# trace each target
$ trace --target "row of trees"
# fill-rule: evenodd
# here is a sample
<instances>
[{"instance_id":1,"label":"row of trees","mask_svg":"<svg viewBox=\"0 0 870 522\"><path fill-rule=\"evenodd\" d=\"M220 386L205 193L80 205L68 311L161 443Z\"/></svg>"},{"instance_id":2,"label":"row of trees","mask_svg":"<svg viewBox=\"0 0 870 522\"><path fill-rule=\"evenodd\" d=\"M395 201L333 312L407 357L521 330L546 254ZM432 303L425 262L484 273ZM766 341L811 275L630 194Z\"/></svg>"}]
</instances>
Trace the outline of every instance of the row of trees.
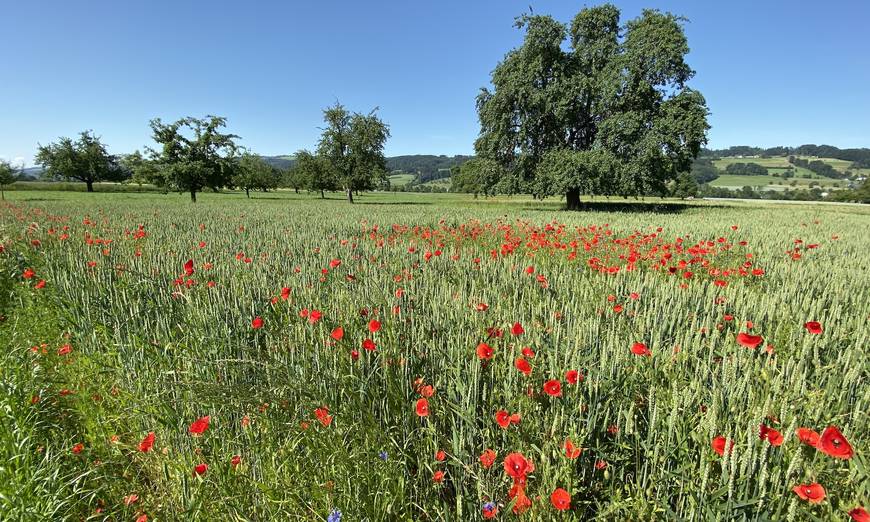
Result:
<instances>
[{"instance_id":1,"label":"row of trees","mask_svg":"<svg viewBox=\"0 0 870 522\"><path fill-rule=\"evenodd\" d=\"M90 131L82 132L76 140L64 137L46 146L39 145L36 162L44 167L44 176L53 179L75 180L86 183L88 192L94 192L94 183L130 181L140 184L151 184L164 189L187 193L194 203L198 193L206 189L240 188L249 196L251 190L268 190L281 186L312 190L344 190L352 203L354 191L371 190L386 180L386 161L382 151L390 129L376 116L376 110L366 114L352 113L337 103L323 111L325 124L315 153L299 151L295 167L286 173L281 172L262 159L236 144L239 136L225 131L226 119L218 116L187 117L168 124L157 118L150 122L154 146L122 157L109 154L105 145Z\"/></svg>"},{"instance_id":2,"label":"row of trees","mask_svg":"<svg viewBox=\"0 0 870 522\"><path fill-rule=\"evenodd\" d=\"M750 162L749 163L737 162L736 163L732 163L726 166L725 171L729 174L733 175L756 176L767 176L769 172L767 168L759 164Z\"/></svg>"},{"instance_id":3,"label":"row of trees","mask_svg":"<svg viewBox=\"0 0 870 522\"><path fill-rule=\"evenodd\" d=\"M831 165L820 160L814 160L810 161L806 159L789 156L788 161L793 165L805 168L821 176L836 179L840 179L846 176L845 174L838 171L831 166Z\"/></svg>"}]
</instances>

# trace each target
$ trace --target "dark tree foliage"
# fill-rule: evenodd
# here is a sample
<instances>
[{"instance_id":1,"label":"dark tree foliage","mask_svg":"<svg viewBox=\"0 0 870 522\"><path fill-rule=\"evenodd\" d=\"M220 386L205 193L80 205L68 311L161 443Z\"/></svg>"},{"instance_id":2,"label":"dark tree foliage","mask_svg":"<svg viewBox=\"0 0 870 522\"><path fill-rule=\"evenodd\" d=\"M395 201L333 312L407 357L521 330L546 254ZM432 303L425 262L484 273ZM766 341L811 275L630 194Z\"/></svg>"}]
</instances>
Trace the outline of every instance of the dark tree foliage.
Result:
<instances>
[{"instance_id":1,"label":"dark tree foliage","mask_svg":"<svg viewBox=\"0 0 870 522\"><path fill-rule=\"evenodd\" d=\"M79 139L75 140L65 137L60 138L57 143L52 143L46 146L39 146L35 161L44 167L43 176L52 179L62 179L80 181L86 183L88 193L94 191L94 183L99 182L111 181L120 182L126 178L126 171L120 165L117 157L109 154L104 144L90 131L85 131L80 133Z\"/></svg>"},{"instance_id":2,"label":"dark tree foliage","mask_svg":"<svg viewBox=\"0 0 870 522\"><path fill-rule=\"evenodd\" d=\"M820 160L809 160L792 156L789 156L788 161L793 165L805 168L821 176L834 179L841 179L845 177L845 174L833 168L831 165Z\"/></svg>"},{"instance_id":3,"label":"dark tree foliage","mask_svg":"<svg viewBox=\"0 0 870 522\"><path fill-rule=\"evenodd\" d=\"M5 190L6 186L11 185L17 181L21 170L20 168L14 168L11 163L5 160L0 160L0 200L5 200Z\"/></svg>"},{"instance_id":4,"label":"dark tree foliage","mask_svg":"<svg viewBox=\"0 0 870 522\"><path fill-rule=\"evenodd\" d=\"M548 16L524 16L517 19L517 26L526 30L523 45L509 52L492 73L493 90L483 89L476 102L482 131L474 144L478 157L496 162L501 168L499 177L487 181L487 189L510 193L530 192L537 197L565 194L568 208L578 208L580 194L667 194L667 183L682 172L688 172L706 139L708 113L703 96L686 85L694 74L684 59L689 50L680 17L647 9L640 17L621 25L619 9L610 4L581 10L568 27Z\"/></svg>"},{"instance_id":5,"label":"dark tree foliage","mask_svg":"<svg viewBox=\"0 0 870 522\"><path fill-rule=\"evenodd\" d=\"M726 173L733 175L756 176L767 176L769 173L767 168L756 163L746 163L738 162L729 164L725 169Z\"/></svg>"},{"instance_id":6,"label":"dark tree foliage","mask_svg":"<svg viewBox=\"0 0 870 522\"><path fill-rule=\"evenodd\" d=\"M699 157L693 162L690 174L697 183L700 184L708 183L718 178L720 174L720 171L713 164L709 158L701 158Z\"/></svg>"}]
</instances>

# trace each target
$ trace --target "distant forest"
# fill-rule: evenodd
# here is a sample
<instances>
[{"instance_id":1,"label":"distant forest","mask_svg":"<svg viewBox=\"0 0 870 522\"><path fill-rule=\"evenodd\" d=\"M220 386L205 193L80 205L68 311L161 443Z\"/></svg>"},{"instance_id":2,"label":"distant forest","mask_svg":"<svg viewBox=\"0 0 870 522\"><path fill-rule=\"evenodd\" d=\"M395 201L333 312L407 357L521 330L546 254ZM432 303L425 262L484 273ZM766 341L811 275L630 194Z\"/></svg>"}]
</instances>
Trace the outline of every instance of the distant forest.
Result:
<instances>
[{"instance_id":1,"label":"distant forest","mask_svg":"<svg viewBox=\"0 0 870 522\"><path fill-rule=\"evenodd\" d=\"M830 158L853 162L853 168L870 168L870 148L858 148L842 149L829 145L806 144L796 147L790 147L780 146L768 148L763 148L748 146L733 146L726 149L715 150L709 149L702 149L700 157L705 158L736 157L758 157L795 156L813 156L823 158Z\"/></svg>"}]
</instances>

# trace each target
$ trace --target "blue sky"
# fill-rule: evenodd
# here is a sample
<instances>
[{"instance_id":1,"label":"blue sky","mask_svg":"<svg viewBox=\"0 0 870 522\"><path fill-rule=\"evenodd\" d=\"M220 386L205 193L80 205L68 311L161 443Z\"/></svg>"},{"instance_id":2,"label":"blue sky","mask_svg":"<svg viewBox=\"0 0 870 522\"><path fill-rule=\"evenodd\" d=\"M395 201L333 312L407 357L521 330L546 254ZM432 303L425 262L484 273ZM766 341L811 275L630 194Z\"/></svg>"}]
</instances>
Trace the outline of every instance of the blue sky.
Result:
<instances>
[{"instance_id":1,"label":"blue sky","mask_svg":"<svg viewBox=\"0 0 870 522\"><path fill-rule=\"evenodd\" d=\"M261 154L283 154L315 146L321 109L338 99L352 110L367 111L376 106L391 128L386 154L469 154L478 131L474 100L500 58L520 42L523 34L512 26L514 17L530 9L567 22L585 3L568 1L500 0L251 2L197 1L7 1L0 7L3 23L0 40L0 157L31 161L37 145L93 128L114 153L125 153L149 143L148 119L213 114L227 116L230 130L242 136L242 144ZM717 148L741 144L768 146L825 143L843 147L870 147L870 3L862 0L796 1L697 1L634 0L617 2L625 19L637 16L643 7L658 8L688 17L689 63L698 73L692 85L704 93L711 111L710 147Z\"/></svg>"}]
</instances>

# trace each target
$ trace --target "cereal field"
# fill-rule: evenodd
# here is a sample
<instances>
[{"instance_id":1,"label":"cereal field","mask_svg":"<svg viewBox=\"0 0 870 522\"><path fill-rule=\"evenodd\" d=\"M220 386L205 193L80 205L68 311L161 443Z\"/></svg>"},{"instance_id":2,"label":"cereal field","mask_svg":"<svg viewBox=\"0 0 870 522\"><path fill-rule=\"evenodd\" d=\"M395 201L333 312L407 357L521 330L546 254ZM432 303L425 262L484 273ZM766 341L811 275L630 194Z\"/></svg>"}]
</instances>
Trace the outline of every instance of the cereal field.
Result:
<instances>
[{"instance_id":1,"label":"cereal field","mask_svg":"<svg viewBox=\"0 0 870 522\"><path fill-rule=\"evenodd\" d=\"M560 212L558 203L445 196L364 195L356 205L281 192L250 199L235 194L204 195L196 205L177 195L15 192L0 207L0 383L0 517L4 520L414 520L849 520L849 511L870 504L868 353L870 338L870 210L854 206L600 203L585 212Z\"/></svg>"}]
</instances>

